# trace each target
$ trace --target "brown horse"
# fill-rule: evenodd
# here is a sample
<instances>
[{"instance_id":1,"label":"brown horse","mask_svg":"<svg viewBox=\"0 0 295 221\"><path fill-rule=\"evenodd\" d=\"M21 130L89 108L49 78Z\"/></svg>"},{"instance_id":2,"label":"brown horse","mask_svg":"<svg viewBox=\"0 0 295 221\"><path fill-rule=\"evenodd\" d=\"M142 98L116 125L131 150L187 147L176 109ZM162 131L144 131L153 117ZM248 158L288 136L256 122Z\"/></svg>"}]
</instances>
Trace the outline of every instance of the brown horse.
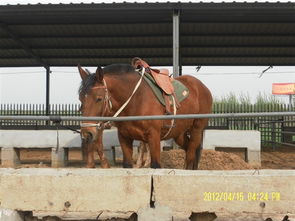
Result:
<instances>
[{"instance_id":1,"label":"brown horse","mask_svg":"<svg viewBox=\"0 0 295 221\"><path fill-rule=\"evenodd\" d=\"M79 70L82 81L79 91L85 98L82 102L82 110L83 116L113 116L132 95L132 91L139 82L140 84L130 101L120 112L120 116L165 115L165 108L156 98L148 84L144 80L140 83L140 74L133 66L126 64L113 64L104 68L98 67L95 73L90 75L79 66ZM115 125L118 129L118 135L123 154L123 167L127 168L131 168L133 164L132 157L133 150L132 146L133 140L140 140L147 143L150 149L151 163L151 168L160 168L160 141L168 131L172 120L143 120L139 121L127 121L115 122ZM186 150L186 169L197 169L201 153L202 132L207 125L209 119L182 119L180 120L175 120L174 125L168 134L165 139L173 138L177 144ZM206 86L199 80L191 76L186 75L175 78L184 84L189 90L189 95L180 105L177 110L177 114L203 114L211 112L212 102L212 97L210 92ZM83 126L81 132L83 138L95 141L99 135L99 130L94 126L102 124L99 122L82 122Z\"/></svg>"}]
</instances>

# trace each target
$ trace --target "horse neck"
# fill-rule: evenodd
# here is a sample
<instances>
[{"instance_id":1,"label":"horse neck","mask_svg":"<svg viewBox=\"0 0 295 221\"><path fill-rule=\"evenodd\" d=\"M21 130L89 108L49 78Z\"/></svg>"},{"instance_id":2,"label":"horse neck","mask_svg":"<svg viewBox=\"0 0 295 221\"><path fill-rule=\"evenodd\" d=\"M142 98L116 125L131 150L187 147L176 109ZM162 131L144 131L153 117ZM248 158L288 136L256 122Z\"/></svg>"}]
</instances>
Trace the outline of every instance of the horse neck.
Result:
<instances>
[{"instance_id":1,"label":"horse neck","mask_svg":"<svg viewBox=\"0 0 295 221\"><path fill-rule=\"evenodd\" d=\"M105 80L106 80L110 98L112 103L112 108L111 115L113 115L128 99L131 95L133 91L135 86L139 79L139 75L137 75L133 73L129 74L128 73L124 73L120 75L107 75L105 76Z\"/></svg>"}]
</instances>

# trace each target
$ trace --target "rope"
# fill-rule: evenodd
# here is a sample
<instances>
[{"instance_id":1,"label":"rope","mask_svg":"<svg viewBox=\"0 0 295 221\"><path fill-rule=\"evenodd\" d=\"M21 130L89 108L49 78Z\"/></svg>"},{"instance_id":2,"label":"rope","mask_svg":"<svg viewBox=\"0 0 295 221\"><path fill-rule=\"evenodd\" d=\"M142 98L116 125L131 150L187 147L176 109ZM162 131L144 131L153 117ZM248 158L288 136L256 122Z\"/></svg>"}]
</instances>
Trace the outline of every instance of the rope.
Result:
<instances>
[{"instance_id":1,"label":"rope","mask_svg":"<svg viewBox=\"0 0 295 221\"><path fill-rule=\"evenodd\" d=\"M72 131L80 134L81 132L79 130L72 128L68 126L65 126L61 124L59 124L59 126L70 130Z\"/></svg>"},{"instance_id":2,"label":"rope","mask_svg":"<svg viewBox=\"0 0 295 221\"><path fill-rule=\"evenodd\" d=\"M142 81L145 71L145 69L146 68L142 67L141 75L140 79L136 85L130 97L129 98L121 107L113 116L113 117L117 117L120 114L130 101L133 96L137 90Z\"/></svg>"}]
</instances>

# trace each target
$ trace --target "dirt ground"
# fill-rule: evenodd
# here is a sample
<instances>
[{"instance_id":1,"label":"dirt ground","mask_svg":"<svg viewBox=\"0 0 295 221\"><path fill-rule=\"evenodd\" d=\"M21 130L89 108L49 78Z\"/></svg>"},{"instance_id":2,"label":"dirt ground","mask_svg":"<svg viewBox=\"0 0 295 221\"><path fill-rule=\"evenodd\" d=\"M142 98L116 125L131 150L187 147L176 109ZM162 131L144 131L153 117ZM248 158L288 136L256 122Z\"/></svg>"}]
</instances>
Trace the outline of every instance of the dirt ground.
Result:
<instances>
[{"instance_id":1,"label":"dirt ground","mask_svg":"<svg viewBox=\"0 0 295 221\"><path fill-rule=\"evenodd\" d=\"M245 162L245 149L233 151L233 149L222 149L219 151L203 150L199 169L208 170L223 170L246 169L252 169L254 168ZM295 169L295 148L285 146L281 146L273 150L269 147L263 147L261 155L262 162L261 169ZM31 150L22 149L20 151L21 167L50 167L50 160L51 154L50 150L39 149ZM171 150L161 152L161 160L163 168L176 168L180 169L184 167L185 154L183 150ZM81 160L82 158L79 150L73 150L69 152L69 167L85 167ZM121 167L120 163L114 167ZM99 164L98 159L97 162Z\"/></svg>"}]
</instances>

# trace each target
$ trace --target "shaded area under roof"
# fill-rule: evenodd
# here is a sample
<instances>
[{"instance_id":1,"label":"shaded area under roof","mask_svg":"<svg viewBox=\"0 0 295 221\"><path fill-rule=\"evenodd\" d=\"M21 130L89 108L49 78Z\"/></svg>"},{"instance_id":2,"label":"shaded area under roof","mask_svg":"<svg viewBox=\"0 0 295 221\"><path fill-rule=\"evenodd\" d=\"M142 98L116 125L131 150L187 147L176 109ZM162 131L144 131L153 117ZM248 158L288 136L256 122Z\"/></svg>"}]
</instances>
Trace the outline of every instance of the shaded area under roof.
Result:
<instances>
[{"instance_id":1,"label":"shaded area under roof","mask_svg":"<svg viewBox=\"0 0 295 221\"><path fill-rule=\"evenodd\" d=\"M180 10L180 65L295 65L295 3L114 3L108 4L102 3L100 4L68 4L8 5L0 6L0 67L33 66L75 66L80 63L85 66L107 65L113 63L129 63L132 57L139 56L148 61L151 65L166 66L172 66L173 45L172 28L172 16L173 10Z\"/></svg>"}]
</instances>

